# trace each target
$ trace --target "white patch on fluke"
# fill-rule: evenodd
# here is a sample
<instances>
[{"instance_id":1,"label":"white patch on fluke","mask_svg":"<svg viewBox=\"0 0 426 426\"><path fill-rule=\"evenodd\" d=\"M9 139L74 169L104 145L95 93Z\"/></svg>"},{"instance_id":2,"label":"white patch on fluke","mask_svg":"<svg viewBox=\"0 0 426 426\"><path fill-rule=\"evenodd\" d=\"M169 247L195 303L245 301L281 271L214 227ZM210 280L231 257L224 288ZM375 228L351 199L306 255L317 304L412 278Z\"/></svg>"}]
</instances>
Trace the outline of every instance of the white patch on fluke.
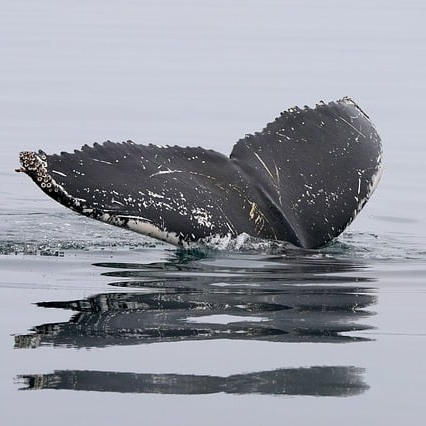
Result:
<instances>
[{"instance_id":1,"label":"white patch on fluke","mask_svg":"<svg viewBox=\"0 0 426 426\"><path fill-rule=\"evenodd\" d=\"M137 217L131 218L123 216L127 221L127 228L138 233L149 236L174 245L180 245L184 247L188 247L190 245L186 242L181 240L178 235L174 232L163 231L159 228L151 223L148 222L142 218Z\"/></svg>"},{"instance_id":2,"label":"white patch on fluke","mask_svg":"<svg viewBox=\"0 0 426 426\"><path fill-rule=\"evenodd\" d=\"M212 220L212 215L203 209L202 208L196 207L191 210L192 217L197 221L199 225L212 229L214 228L214 224L210 221Z\"/></svg>"}]
</instances>

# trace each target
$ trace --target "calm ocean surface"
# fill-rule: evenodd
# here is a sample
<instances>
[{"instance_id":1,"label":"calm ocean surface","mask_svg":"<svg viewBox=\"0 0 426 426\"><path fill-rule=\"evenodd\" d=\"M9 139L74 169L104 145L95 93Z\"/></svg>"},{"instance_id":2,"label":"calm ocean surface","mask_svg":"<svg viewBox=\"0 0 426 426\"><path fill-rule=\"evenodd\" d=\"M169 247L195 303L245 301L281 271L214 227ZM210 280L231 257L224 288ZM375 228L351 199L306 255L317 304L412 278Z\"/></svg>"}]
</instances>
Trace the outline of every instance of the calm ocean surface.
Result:
<instances>
[{"instance_id":1,"label":"calm ocean surface","mask_svg":"<svg viewBox=\"0 0 426 426\"><path fill-rule=\"evenodd\" d=\"M425 109L426 89L426 3L420 0L339 2L335 1L121 1L5 1L0 16L0 381L0 421L2 425L143 424L167 425L384 424L422 424L426 415L426 179ZM245 243L226 251L195 250L186 251L74 215L46 197L25 175L14 173L20 150L71 151L85 143L130 140L141 143L200 145L227 153L239 138L262 127L286 108L351 96L369 114L383 140L385 170L378 189L352 226L332 244L318 251Z\"/></svg>"}]
</instances>

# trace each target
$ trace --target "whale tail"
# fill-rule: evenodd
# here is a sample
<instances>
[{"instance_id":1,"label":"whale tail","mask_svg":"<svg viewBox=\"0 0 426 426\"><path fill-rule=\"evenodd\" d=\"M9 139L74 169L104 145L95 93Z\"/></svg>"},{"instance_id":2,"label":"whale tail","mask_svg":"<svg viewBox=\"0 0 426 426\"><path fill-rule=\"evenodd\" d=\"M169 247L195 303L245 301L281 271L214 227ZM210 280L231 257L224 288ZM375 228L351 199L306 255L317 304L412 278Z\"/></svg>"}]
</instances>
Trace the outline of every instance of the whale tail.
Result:
<instances>
[{"instance_id":1,"label":"whale tail","mask_svg":"<svg viewBox=\"0 0 426 426\"><path fill-rule=\"evenodd\" d=\"M215 236L235 236L244 233L261 238L287 241L295 245L307 248L319 247L336 237L349 225L371 196L380 178L382 149L379 135L366 114L349 97L327 104L321 103L314 108L292 108L284 112L261 131L239 140L228 157L214 151L196 147L139 145L132 142L86 145L74 152L49 155L28 151L20 153L21 168L46 194L67 207L81 214L184 247Z\"/></svg>"}]
</instances>

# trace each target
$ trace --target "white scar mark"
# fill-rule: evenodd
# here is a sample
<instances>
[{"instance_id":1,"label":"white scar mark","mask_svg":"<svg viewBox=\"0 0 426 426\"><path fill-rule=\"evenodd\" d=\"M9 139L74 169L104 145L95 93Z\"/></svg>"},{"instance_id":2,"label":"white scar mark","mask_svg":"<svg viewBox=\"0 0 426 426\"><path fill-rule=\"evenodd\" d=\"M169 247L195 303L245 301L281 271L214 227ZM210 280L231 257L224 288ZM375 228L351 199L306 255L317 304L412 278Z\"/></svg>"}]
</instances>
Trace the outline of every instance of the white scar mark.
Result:
<instances>
[{"instance_id":1,"label":"white scar mark","mask_svg":"<svg viewBox=\"0 0 426 426\"><path fill-rule=\"evenodd\" d=\"M350 123L342 117L339 117L339 118L354 130L360 135L364 137L365 139L365 136L361 131L356 128Z\"/></svg>"},{"instance_id":2,"label":"white scar mark","mask_svg":"<svg viewBox=\"0 0 426 426\"><path fill-rule=\"evenodd\" d=\"M54 170L52 170L52 174L53 173L60 175L64 177L68 176L67 175L61 172Z\"/></svg>"},{"instance_id":3,"label":"white scar mark","mask_svg":"<svg viewBox=\"0 0 426 426\"><path fill-rule=\"evenodd\" d=\"M92 158L93 161L102 163L110 165L114 163L112 163L107 161L101 160L94 158Z\"/></svg>"},{"instance_id":4,"label":"white scar mark","mask_svg":"<svg viewBox=\"0 0 426 426\"><path fill-rule=\"evenodd\" d=\"M272 179L274 179L274 178L271 172L265 163L261 158L255 151L254 154L258 159L266 170Z\"/></svg>"},{"instance_id":5,"label":"white scar mark","mask_svg":"<svg viewBox=\"0 0 426 426\"><path fill-rule=\"evenodd\" d=\"M276 180L275 178L270 170L265 163L261 158L255 151L254 154L261 163L266 170L270 176L277 192L279 201L282 206L282 199L280 189L280 178L279 171L275 162L274 162L276 174Z\"/></svg>"},{"instance_id":6,"label":"white scar mark","mask_svg":"<svg viewBox=\"0 0 426 426\"><path fill-rule=\"evenodd\" d=\"M282 198L280 188L280 177L279 170L274 160L275 169L276 173L276 182L275 184L278 195L279 202L282 206Z\"/></svg>"},{"instance_id":7,"label":"white scar mark","mask_svg":"<svg viewBox=\"0 0 426 426\"><path fill-rule=\"evenodd\" d=\"M147 189L147 192L150 197L157 198L164 198L164 195L156 193Z\"/></svg>"},{"instance_id":8,"label":"white scar mark","mask_svg":"<svg viewBox=\"0 0 426 426\"><path fill-rule=\"evenodd\" d=\"M117 217L120 219L132 219L136 221L141 221L149 223L150 223L154 222L152 220L141 216L127 215L118 215Z\"/></svg>"},{"instance_id":9,"label":"white scar mark","mask_svg":"<svg viewBox=\"0 0 426 426\"><path fill-rule=\"evenodd\" d=\"M276 181L279 186L280 181L280 177L279 170L274 160L275 171L276 173Z\"/></svg>"},{"instance_id":10,"label":"white scar mark","mask_svg":"<svg viewBox=\"0 0 426 426\"><path fill-rule=\"evenodd\" d=\"M166 170L162 170L154 173L149 176L151 178L158 175L166 174L179 173L183 173L183 171L181 170L173 170L170 169Z\"/></svg>"}]
</instances>

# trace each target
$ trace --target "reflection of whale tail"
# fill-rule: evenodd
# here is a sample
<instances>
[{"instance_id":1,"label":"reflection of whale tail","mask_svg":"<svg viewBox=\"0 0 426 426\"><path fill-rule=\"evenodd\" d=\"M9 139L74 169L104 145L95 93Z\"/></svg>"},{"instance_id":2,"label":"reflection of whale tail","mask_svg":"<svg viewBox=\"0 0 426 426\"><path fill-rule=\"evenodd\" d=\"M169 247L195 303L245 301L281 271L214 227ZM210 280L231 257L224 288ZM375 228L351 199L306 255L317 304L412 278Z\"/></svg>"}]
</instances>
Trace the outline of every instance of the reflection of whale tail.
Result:
<instances>
[{"instance_id":1,"label":"reflection of whale tail","mask_svg":"<svg viewBox=\"0 0 426 426\"><path fill-rule=\"evenodd\" d=\"M315 109L290 109L259 132L241 139L233 148L230 158L210 150L195 148L148 146L137 145L131 142L96 144L92 147L86 146L72 154L46 155L42 152L23 152L20 156L23 171L29 175L44 192L62 204L81 214L173 243L186 246L192 242L215 236L235 236L244 233L262 238L288 241L296 245L309 248L322 245L341 233L367 201L376 186L381 170L381 149L380 138L368 118L354 102L346 98L333 103L317 105Z\"/></svg>"},{"instance_id":2,"label":"reflection of whale tail","mask_svg":"<svg viewBox=\"0 0 426 426\"><path fill-rule=\"evenodd\" d=\"M227 288L216 288L210 283L203 282L202 277L197 277L198 284L194 281L175 281L169 274L167 282L160 282L161 288L150 287L153 282L133 281L135 287L149 289L149 292L125 292L100 294L79 300L41 302L36 304L43 308L66 309L78 312L69 321L35 326L29 335L15 335L15 348L33 348L44 345L72 347L98 347L198 340L224 339L229 340L264 340L274 342L318 342L339 343L365 341L367 337L347 334L372 328L358 321L372 314L364 309L375 303L375 296L369 293L369 288L340 285L324 285L330 277L322 278L322 286L300 285L283 285L280 281L273 283L254 277L258 287L238 285L234 280ZM287 268L286 274L293 277ZM308 281L306 273L303 280ZM247 278L240 270L242 277Z\"/></svg>"},{"instance_id":3,"label":"reflection of whale tail","mask_svg":"<svg viewBox=\"0 0 426 426\"><path fill-rule=\"evenodd\" d=\"M105 392L138 393L182 394L190 395L199 394L209 394L222 392L232 394L304 395L325 396L350 396L362 393L368 389L362 377L364 370L349 366L317 367L284 369L243 374L238 374L225 377L202 375L157 374L145 374L99 371L56 371L52 374L38 375L22 375L17 378L24 382L27 390L46 389L63 389Z\"/></svg>"}]
</instances>

